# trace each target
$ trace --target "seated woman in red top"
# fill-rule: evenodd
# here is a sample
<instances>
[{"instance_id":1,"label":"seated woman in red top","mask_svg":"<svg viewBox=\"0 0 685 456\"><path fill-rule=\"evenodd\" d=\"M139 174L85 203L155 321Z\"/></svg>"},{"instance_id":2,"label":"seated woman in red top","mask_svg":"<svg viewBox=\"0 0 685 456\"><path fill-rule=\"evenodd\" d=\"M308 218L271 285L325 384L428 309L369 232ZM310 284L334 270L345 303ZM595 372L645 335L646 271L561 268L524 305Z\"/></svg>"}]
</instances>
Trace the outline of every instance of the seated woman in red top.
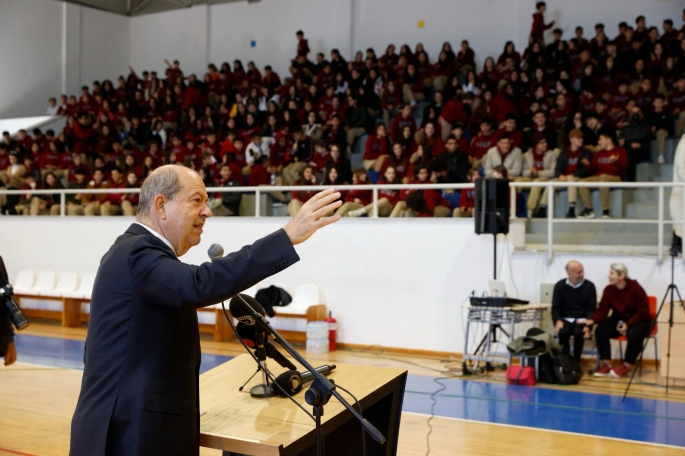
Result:
<instances>
[{"instance_id":1,"label":"seated woman in red top","mask_svg":"<svg viewBox=\"0 0 685 456\"><path fill-rule=\"evenodd\" d=\"M121 197L121 209L124 216L136 216L137 207L139 202L139 193L124 193L120 195ZM126 175L125 189L140 188L140 182L137 175L134 171L129 171Z\"/></svg>"},{"instance_id":2,"label":"seated woman in red top","mask_svg":"<svg viewBox=\"0 0 685 456\"><path fill-rule=\"evenodd\" d=\"M408 183L412 174L412 165L408 157L404 155L404 151L400 143L393 144L392 155L390 155L389 159L385 161L381 171L383 175L388 167L393 167L396 171L397 179L404 184Z\"/></svg>"},{"instance_id":3,"label":"seated woman in red top","mask_svg":"<svg viewBox=\"0 0 685 456\"><path fill-rule=\"evenodd\" d=\"M416 143L421 146L423 146L423 151L433 157L439 157L445 150L445 145L442 139L439 131L436 131L436 125L432 122L427 122L423 127L416 132L415 137Z\"/></svg>"},{"instance_id":4,"label":"seated woman in red top","mask_svg":"<svg viewBox=\"0 0 685 456\"><path fill-rule=\"evenodd\" d=\"M454 209L453 214L454 217L472 217L475 205L475 188L471 188L467 189L462 189L460 196L459 207ZM476 181L480 176L479 170L475 169L469 172L468 179L469 184Z\"/></svg>"},{"instance_id":5,"label":"seated woman in red top","mask_svg":"<svg viewBox=\"0 0 685 456\"><path fill-rule=\"evenodd\" d=\"M418 189L410 192L406 197L406 210L404 214L405 217L446 217L450 215L450 205L448 201L443 198L439 190L427 189ZM437 176L435 172L430 173L430 178L428 180L429 170L425 165L417 170L416 176L416 180L410 183L420 183L424 184L437 182Z\"/></svg>"},{"instance_id":6,"label":"seated woman in red top","mask_svg":"<svg viewBox=\"0 0 685 456\"><path fill-rule=\"evenodd\" d=\"M306 202L318 192L304 189L302 190L292 191L292 198L287 208L287 211L290 216L295 216L302 206ZM304 186L309 186L318 185L312 166L306 166L300 174L300 179L293 183L293 185Z\"/></svg>"},{"instance_id":7,"label":"seated woman in red top","mask_svg":"<svg viewBox=\"0 0 685 456\"><path fill-rule=\"evenodd\" d=\"M336 211L335 215L345 216L351 211L360 209L369 204L371 200L372 194L372 190L350 190L345 193L342 206ZM362 169L358 169L352 175L352 185L364 185L368 184L368 175L366 171Z\"/></svg>"},{"instance_id":8,"label":"seated woman in red top","mask_svg":"<svg viewBox=\"0 0 685 456\"><path fill-rule=\"evenodd\" d=\"M627 268L622 263L613 263L609 275L609 285L605 288L599 304L591 319L587 319L585 331L586 337L590 336L592 325L597 324L595 335L601 366L593 375L599 377L611 376L616 377L625 377L629 372L643 348L644 339L649 335L652 325L652 318L649 307L648 298L644 290L637 281L628 278ZM623 363L616 367L612 368L611 361L611 349L610 340L621 335L626 335L628 340Z\"/></svg>"},{"instance_id":9,"label":"seated woman in red top","mask_svg":"<svg viewBox=\"0 0 685 456\"><path fill-rule=\"evenodd\" d=\"M391 189L378 189L378 216L383 217L391 216L394 208L400 200L400 191ZM380 180L378 181L378 185L401 184L401 180L398 177L395 168L391 166L388 166ZM372 202L361 208L349 211L348 216L354 217L367 216L371 214L373 210L373 204Z\"/></svg>"},{"instance_id":10,"label":"seated woman in red top","mask_svg":"<svg viewBox=\"0 0 685 456\"><path fill-rule=\"evenodd\" d=\"M32 196L30 199L29 211L24 210L24 215L49 215L60 215L61 196L58 192L53 194L47 194ZM64 188L59 181L53 172L47 172L44 177L42 188L47 190L51 189L58 190Z\"/></svg>"},{"instance_id":11,"label":"seated woman in red top","mask_svg":"<svg viewBox=\"0 0 685 456\"><path fill-rule=\"evenodd\" d=\"M368 170L380 171L384 161L386 160L390 151L390 142L387 133L387 127L383 124L378 124L375 129L374 133L367 139L365 146L365 151L363 157L363 164L365 169Z\"/></svg>"}]
</instances>

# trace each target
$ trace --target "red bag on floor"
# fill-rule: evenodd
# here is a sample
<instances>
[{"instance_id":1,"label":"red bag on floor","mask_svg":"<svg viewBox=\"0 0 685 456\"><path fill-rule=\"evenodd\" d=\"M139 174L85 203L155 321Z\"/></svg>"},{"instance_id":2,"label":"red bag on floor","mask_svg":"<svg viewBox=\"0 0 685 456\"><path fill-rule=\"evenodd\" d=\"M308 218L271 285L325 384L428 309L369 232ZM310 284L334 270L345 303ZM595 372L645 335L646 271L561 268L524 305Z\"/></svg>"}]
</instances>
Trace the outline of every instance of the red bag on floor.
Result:
<instances>
[{"instance_id":1,"label":"red bag on floor","mask_svg":"<svg viewBox=\"0 0 685 456\"><path fill-rule=\"evenodd\" d=\"M509 366L506 370L506 379L508 384L513 385L533 386L536 385L535 372L534 368L530 366L523 367L521 366Z\"/></svg>"}]
</instances>

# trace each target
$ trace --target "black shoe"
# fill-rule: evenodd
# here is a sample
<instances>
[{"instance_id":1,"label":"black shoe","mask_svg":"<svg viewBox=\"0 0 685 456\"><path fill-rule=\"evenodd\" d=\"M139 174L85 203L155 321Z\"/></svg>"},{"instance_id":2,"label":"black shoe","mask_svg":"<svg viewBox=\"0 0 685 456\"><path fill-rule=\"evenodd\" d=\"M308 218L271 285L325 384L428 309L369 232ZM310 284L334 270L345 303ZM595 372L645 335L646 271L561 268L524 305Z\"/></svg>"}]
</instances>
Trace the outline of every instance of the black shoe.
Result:
<instances>
[{"instance_id":1,"label":"black shoe","mask_svg":"<svg viewBox=\"0 0 685 456\"><path fill-rule=\"evenodd\" d=\"M596 217L594 211L590 209L586 208L579 214L579 217L586 218L594 218Z\"/></svg>"},{"instance_id":2,"label":"black shoe","mask_svg":"<svg viewBox=\"0 0 685 456\"><path fill-rule=\"evenodd\" d=\"M539 207L535 213L533 214L533 218L547 218L547 208L545 207Z\"/></svg>"},{"instance_id":3,"label":"black shoe","mask_svg":"<svg viewBox=\"0 0 685 456\"><path fill-rule=\"evenodd\" d=\"M574 207L569 207L566 217L568 219L574 219L576 218L575 209Z\"/></svg>"}]
</instances>

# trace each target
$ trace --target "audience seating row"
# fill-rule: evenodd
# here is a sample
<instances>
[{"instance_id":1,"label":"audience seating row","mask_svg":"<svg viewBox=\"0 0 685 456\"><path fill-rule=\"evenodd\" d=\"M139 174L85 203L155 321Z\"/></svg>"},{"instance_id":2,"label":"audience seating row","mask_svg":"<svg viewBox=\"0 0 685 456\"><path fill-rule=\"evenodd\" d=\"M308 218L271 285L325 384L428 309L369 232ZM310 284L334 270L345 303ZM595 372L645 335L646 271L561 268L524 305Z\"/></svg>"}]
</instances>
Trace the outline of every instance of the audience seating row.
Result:
<instances>
[{"instance_id":1,"label":"audience seating row","mask_svg":"<svg viewBox=\"0 0 685 456\"><path fill-rule=\"evenodd\" d=\"M57 275L52 271L42 271L37 274L31 270L21 270L14 284L15 298L28 318L48 319L61 321L63 327L77 327L89 320L89 307L96 273L85 273L80 281L77 274L73 272L62 273L57 281ZM283 336L294 342L302 342L306 340L306 325L311 321L323 321L327 314L326 306L321 304L320 291L316 285L305 284L296 287L291 305L275 309L276 316L270 319L274 327L280 330ZM224 315L221 304L198 309L199 332L213 335L214 341L228 341L236 338ZM271 283L263 282L244 292L254 297L258 290L273 285L280 287L291 293L290 289L286 284L275 282ZM40 303L36 301L48 301L48 303Z\"/></svg>"}]
</instances>

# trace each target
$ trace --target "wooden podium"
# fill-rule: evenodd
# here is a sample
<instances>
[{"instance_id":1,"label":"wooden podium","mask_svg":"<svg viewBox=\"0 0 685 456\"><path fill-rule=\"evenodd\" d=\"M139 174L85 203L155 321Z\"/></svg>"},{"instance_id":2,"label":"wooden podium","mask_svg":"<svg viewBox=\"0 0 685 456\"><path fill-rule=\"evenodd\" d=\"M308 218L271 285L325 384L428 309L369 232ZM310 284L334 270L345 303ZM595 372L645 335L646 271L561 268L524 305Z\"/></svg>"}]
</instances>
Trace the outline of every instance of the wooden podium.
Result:
<instances>
[{"instance_id":1,"label":"wooden podium","mask_svg":"<svg viewBox=\"0 0 685 456\"><path fill-rule=\"evenodd\" d=\"M261 372L240 393L239 388L256 370L256 363L245 353L205 373L200 376L200 402L201 418L200 445L255 456L289 455L315 456L316 452L314 421L287 398L276 397L265 399L252 398L249 391L252 386L261 383ZM367 455L396 455L402 403L407 375L407 370L380 368L370 366L342 364L335 363L338 368L328 377L352 392L360 400L365 417L387 438L386 443L381 446L366 435ZM362 455L362 427L335 397L325 406L322 420L327 456ZM312 407L305 402L304 393L310 384L305 384L303 390L293 397L311 413ZM285 370L269 359L268 366L276 376ZM354 400L341 390L337 390L350 404L355 405ZM323 363L311 362L316 367Z\"/></svg>"}]
</instances>

